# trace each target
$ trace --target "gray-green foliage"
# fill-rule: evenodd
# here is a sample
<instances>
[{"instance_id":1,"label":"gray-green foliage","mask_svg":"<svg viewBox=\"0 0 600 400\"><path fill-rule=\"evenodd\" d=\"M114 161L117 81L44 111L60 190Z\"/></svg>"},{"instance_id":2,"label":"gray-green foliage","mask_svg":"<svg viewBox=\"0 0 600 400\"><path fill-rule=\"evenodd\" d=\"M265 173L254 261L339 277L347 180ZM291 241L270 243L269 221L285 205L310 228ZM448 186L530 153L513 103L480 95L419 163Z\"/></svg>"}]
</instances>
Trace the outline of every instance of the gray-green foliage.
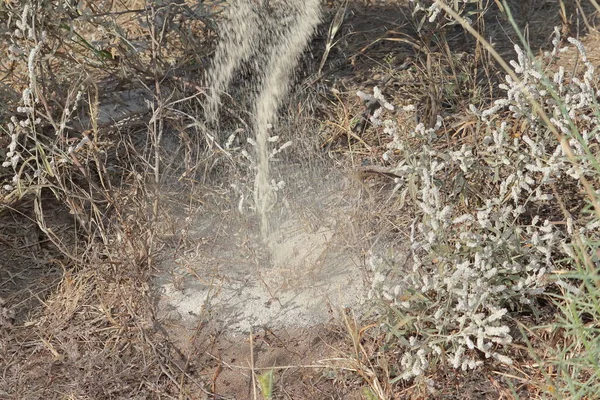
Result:
<instances>
[{"instance_id":1,"label":"gray-green foliage","mask_svg":"<svg viewBox=\"0 0 600 400\"><path fill-rule=\"evenodd\" d=\"M576 39L569 39L583 61L583 71L574 75L567 74L564 68L553 65L559 49L558 31L554 51L535 61L518 46L514 46L518 60L510 62L519 79L518 83L507 77L501 88L506 93L486 110L470 109L481 127L482 141L473 145L447 145L442 118L434 127L428 128L421 124L407 134L402 132L393 119L381 120L381 113L375 116L375 124L383 125L391 140L385 158L396 164L396 191L416 213L410 236L412 269L407 273L373 255L371 261L374 277L372 294L391 302L398 315L390 322L404 352L401 358L401 377L407 379L420 375L429 368L432 361L441 359L455 368L470 369L481 366L486 358L494 358L505 364L513 363L503 348L514 340L509 325L509 312L533 307L535 299L553 282L563 287L570 287L566 280L556 278L554 271L569 265L568 257L574 258L574 234L597 236L599 221L583 213L564 215L562 194L581 191L581 175L593 180L599 176L596 157L600 143L600 120L593 65L586 59L584 46ZM568 160L566 145L559 143L529 102L530 95L543 105L546 114L565 137L578 160L577 166ZM573 201L585 201L581 195ZM397 329L399 319L403 328Z\"/></svg>"},{"instance_id":2,"label":"gray-green foliage","mask_svg":"<svg viewBox=\"0 0 600 400\"><path fill-rule=\"evenodd\" d=\"M468 21L472 23L472 18L485 11L482 0L409 0L412 10L413 16L418 23L416 28L420 30L426 22L433 24L438 28L441 28L457 24L456 20L446 14L437 2L442 2L450 7Z\"/></svg>"}]
</instances>

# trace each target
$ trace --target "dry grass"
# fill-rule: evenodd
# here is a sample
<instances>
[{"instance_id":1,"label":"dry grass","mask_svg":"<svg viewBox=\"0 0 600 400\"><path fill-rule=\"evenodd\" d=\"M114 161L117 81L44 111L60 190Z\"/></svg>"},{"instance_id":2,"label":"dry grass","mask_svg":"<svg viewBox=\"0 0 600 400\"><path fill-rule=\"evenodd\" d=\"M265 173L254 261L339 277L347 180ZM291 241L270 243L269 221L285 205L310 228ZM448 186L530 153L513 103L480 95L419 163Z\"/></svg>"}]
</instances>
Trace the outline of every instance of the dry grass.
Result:
<instances>
[{"instance_id":1,"label":"dry grass","mask_svg":"<svg viewBox=\"0 0 600 400\"><path fill-rule=\"evenodd\" d=\"M184 174L202 179L168 186L171 192L209 180L204 166L213 163L205 141L192 138L181 115L198 113L194 101L200 93L194 78L202 73L205 54L211 47L211 7L201 10L183 3L175 7L146 8L146 3L113 4L111 9L96 10L93 3L81 3L81 10L67 10L72 33L52 19L52 8L40 23L47 29L48 46L55 49L37 71L45 119L38 140L58 155L87 136L91 141L70 156L71 162L48 171L49 178L42 187L33 185L5 194L0 212L3 219L1 249L3 254L1 295L2 303L0 397L20 399L59 398L168 398L206 390L203 382L190 377L185 368L186 363L154 320L154 297L149 285L163 233L168 227L157 223L163 214L158 186L176 181ZM132 89L142 90L155 106L118 115L119 120L113 122L109 113L120 107L110 96ZM15 92L23 88L27 73L17 61L11 65L3 64L3 86ZM0 116L6 121L16 108L14 96L5 96ZM58 126L65 109L77 107L66 128ZM83 102L77 105L73 100L76 90L83 90ZM174 137L183 136L174 149ZM194 205L198 200L190 198L187 205ZM16 7L8 1L3 7Z\"/></svg>"},{"instance_id":2,"label":"dry grass","mask_svg":"<svg viewBox=\"0 0 600 400\"><path fill-rule=\"evenodd\" d=\"M49 148L64 150L88 135L92 141L72 156L69 165L58 168L43 188L33 185L21 192L4 193L0 214L0 397L17 399L192 398L222 399L217 379L222 370L235 375L228 360L208 356L223 343L209 330L187 350L155 318L155 299L150 285L156 260L165 241L178 239L169 210L198 208L209 202L229 201L222 189L240 165L208 138L200 122L203 74L213 43L217 4L193 15L195 5L188 1L171 7L146 8L145 2L114 3L108 12L88 1L82 8L100 16L96 20L71 10L67 17L75 34L68 35L50 12L46 21L52 52L41 71L44 120L40 140ZM393 162L381 159L387 140L381 129L368 124L369 110L355 93L378 85L396 106L417 105L420 121L430 125L442 114L448 148L478 142L483 134L468 112L468 104L485 105L493 100L500 71L487 53L462 31L452 28L440 35L428 29L418 34L404 7L394 4L369 5L350 1L346 18L319 74L307 76L287 113L286 131L297 132L308 125L321 127L318 137L304 141L306 147L289 156L317 163L329 159L359 174L370 200L364 216L379 239L396 240L407 237L412 212L403 199L390 198L394 178L384 171ZM307 398L454 399L541 398L546 391L546 376L539 371L539 361L546 358L544 343L566 340L556 332L528 332L540 360L533 360L524 341L514 344L513 368L492 364L474 373L458 373L441 368L414 383L393 382L399 357L390 332L346 316L344 329L323 330L323 341L345 350L332 359L330 346L310 354L332 368L327 370L304 367L308 360L291 357L288 363L299 368L278 380L278 398ZM547 47L553 25L562 25L564 31L583 35L593 50L597 34L587 34L596 16L586 4L568 4L563 12L555 2L515 2L533 49ZM133 120L102 124L100 104L108 103L111 93L142 88L154 106L136 114ZM23 64L0 61L0 123L4 124L15 111L20 91L28 84ZM509 24L490 2L490 12L475 25L503 56L512 48ZM84 99L66 130L59 125L63 110L72 106L74 93L83 85ZM244 127L248 121L233 98L225 105L227 123ZM407 132L417 123L410 113L399 110L394 117ZM317 57L306 66L315 70L326 47L320 35L312 45ZM250 356L248 346L226 353L229 357ZM313 332L284 338L288 342L307 335L310 344L318 335ZM526 328L529 315L523 315L514 326ZM5 15L12 2L0 6L0 18ZM563 54L565 65L575 65L568 54ZM0 148L7 148L6 136L0 136ZM581 201L580 197L564 200L568 205ZM471 191L489 190L482 184ZM231 384L245 385L247 380L241 379ZM339 4L331 6L332 18Z\"/></svg>"},{"instance_id":3,"label":"dry grass","mask_svg":"<svg viewBox=\"0 0 600 400\"><path fill-rule=\"evenodd\" d=\"M484 134L467 108L470 103L483 107L495 99L498 75L503 73L483 47L468 45L471 39L451 31L446 35L406 35L407 29L397 21L387 20L388 28L374 33L374 39L347 46L358 50L351 59L354 67L360 60L369 66L365 69L372 79L353 80L353 70L347 79L341 78L331 99L332 103L340 105L332 108L329 120L334 121L324 132L327 149L351 159L353 168L369 171L366 181L379 195L379 207L373 217L383 224L376 229L380 232L392 232L391 238L407 237L412 213L401 200L389 201L390 177L380 156L386 143L383 128L362 124L359 136L351 128L365 118L365 107L355 95L356 91L378 85L394 105L417 104L421 121L432 126L431 117L442 114L444 118L442 133L447 144L440 149L456 149L465 143L477 148ZM373 393L378 393L378 398L446 398L450 399L507 398L543 398L554 390L548 383L557 372L546 364L552 359L545 333L531 330L513 345L511 355L516 361L513 367L491 364L481 372L456 374L443 368L422 380L407 386L396 383L393 390L387 388L381 393L381 384L369 377L374 369L382 383L390 380L390 366L400 361L389 357L394 353L394 342L402 336L390 338L385 330L369 339L374 349L366 352L372 357L354 356L349 358L362 367L353 367L368 383L373 383ZM591 49L595 47L593 27L595 11L591 5L577 3L562 9L558 5L511 4L519 26L525 30L533 51L548 49L550 33L547 27L562 26L562 33L580 36ZM502 56L509 56L516 36L504 34L514 31L491 4L488 14L474 25ZM575 216L587 199L585 193L566 192L556 193L560 200L553 209L538 211L562 221L565 208ZM539 315L518 314L514 328L550 323L558 310L548 305ZM406 133L416 124L399 108L394 117ZM464 188L472 193L488 193L496 189L485 182L489 180L482 176L481 186ZM562 55L559 64L576 67L577 55L572 52ZM362 11L358 20L368 26L382 26L368 20L370 11ZM349 21L346 34L349 42L357 36ZM407 46L391 51L384 46L388 41ZM438 385L435 394L426 391L428 379ZM389 317L392 324L398 321L411 322L394 315ZM554 345L564 340L552 333ZM583 14L587 25L578 25ZM521 137L522 131L512 132L513 137ZM569 187L568 183L562 182L559 187ZM356 330L349 329L351 338ZM545 25L538 21L553 21ZM373 350L387 348L384 352ZM452 176L447 182L456 181Z\"/></svg>"}]
</instances>

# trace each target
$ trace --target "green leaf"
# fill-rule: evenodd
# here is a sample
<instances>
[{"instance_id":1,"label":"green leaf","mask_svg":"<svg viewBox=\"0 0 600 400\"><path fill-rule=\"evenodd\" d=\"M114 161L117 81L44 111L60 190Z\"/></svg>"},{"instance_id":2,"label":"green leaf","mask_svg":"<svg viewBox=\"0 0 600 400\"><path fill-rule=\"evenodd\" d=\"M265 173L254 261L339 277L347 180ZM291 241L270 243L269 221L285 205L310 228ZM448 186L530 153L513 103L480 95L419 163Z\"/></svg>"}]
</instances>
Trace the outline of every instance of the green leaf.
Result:
<instances>
[{"instance_id":1,"label":"green leaf","mask_svg":"<svg viewBox=\"0 0 600 400\"><path fill-rule=\"evenodd\" d=\"M261 375L258 375L257 378L264 399L269 400L272 398L273 392L274 372L272 368L271 370Z\"/></svg>"},{"instance_id":2,"label":"green leaf","mask_svg":"<svg viewBox=\"0 0 600 400\"><path fill-rule=\"evenodd\" d=\"M367 400L378 400L378 398L373 392L370 388L366 387L363 390L363 394Z\"/></svg>"}]
</instances>

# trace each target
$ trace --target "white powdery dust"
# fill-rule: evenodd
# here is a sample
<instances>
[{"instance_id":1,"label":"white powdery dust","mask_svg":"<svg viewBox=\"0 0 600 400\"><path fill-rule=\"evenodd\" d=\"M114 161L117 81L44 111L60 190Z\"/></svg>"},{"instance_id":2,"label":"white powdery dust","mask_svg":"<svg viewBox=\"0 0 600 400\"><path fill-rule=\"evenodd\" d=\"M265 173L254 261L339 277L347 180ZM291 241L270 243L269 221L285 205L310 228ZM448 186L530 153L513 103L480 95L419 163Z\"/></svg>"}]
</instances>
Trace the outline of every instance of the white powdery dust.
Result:
<instances>
[{"instance_id":1,"label":"white powdery dust","mask_svg":"<svg viewBox=\"0 0 600 400\"><path fill-rule=\"evenodd\" d=\"M261 219L261 231L263 239L267 238L269 232L267 215L273 200L273 191L269 183L269 171L268 126L275 121L278 107L288 92L290 76L300 56L304 50L320 18L319 0L293 0L289 2L295 14L295 19L289 23L288 27L280 39L271 49L266 68L264 84L256 100L255 107L255 124L257 159L258 168L255 183L255 203Z\"/></svg>"},{"instance_id":2,"label":"white powdery dust","mask_svg":"<svg viewBox=\"0 0 600 400\"><path fill-rule=\"evenodd\" d=\"M249 59L257 45L256 40L256 33L259 26L259 17L249 0L234 0L228 9L226 18L220 32L221 38L216 49L212 64L207 76L208 98L204 108L208 125L214 125L217 121L221 94L229 85L236 71L242 63Z\"/></svg>"},{"instance_id":3,"label":"white powdery dust","mask_svg":"<svg viewBox=\"0 0 600 400\"><path fill-rule=\"evenodd\" d=\"M230 84L235 72L245 63L252 61L258 75L252 83L257 91L253 108L256 157L256 176L254 188L254 197L256 210L261 219L261 232L265 240L269 232L267 215L274 202L274 193L269 181L269 128L276 120L277 109L289 91L290 77L310 39L320 19L320 2L316 0L282 0L271 6L285 11L286 18L270 17L266 7L262 7L262 3L251 0L233 0L229 6L226 19L221 29L221 40L217 48L211 69L207 75L209 94L205 107L207 123L213 127L217 126L221 94Z\"/></svg>"}]
</instances>

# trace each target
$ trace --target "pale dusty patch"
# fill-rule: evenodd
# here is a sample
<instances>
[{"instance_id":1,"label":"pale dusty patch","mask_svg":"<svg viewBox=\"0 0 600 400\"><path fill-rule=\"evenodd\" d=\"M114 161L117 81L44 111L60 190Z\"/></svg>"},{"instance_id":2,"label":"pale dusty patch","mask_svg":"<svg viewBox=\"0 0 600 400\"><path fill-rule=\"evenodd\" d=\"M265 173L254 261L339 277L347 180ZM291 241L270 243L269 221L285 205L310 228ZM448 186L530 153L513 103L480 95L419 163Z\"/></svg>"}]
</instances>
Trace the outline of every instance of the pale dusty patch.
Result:
<instances>
[{"instance_id":1,"label":"pale dusty patch","mask_svg":"<svg viewBox=\"0 0 600 400\"><path fill-rule=\"evenodd\" d=\"M194 225L198 227L191 235L190 241L197 246L194 250L175 256L163 263L163 271L158 279L161 295L159 306L161 318L181 321L191 326L200 321L213 320L231 332L247 332L253 327L303 327L331 321L343 307L360 308L367 291L365 287L360 247L352 245L352 204L339 186L327 189L326 193L311 190L312 199L287 199L287 207L282 207L280 221L273 223L273 232L269 235L266 247L261 237L258 221L247 220L231 212L197 215Z\"/></svg>"},{"instance_id":2,"label":"pale dusty patch","mask_svg":"<svg viewBox=\"0 0 600 400\"><path fill-rule=\"evenodd\" d=\"M254 154L248 156L254 175L254 216L239 216L230 211L215 214L207 211L195 217L196 232L190 232L192 242L199 242L194 250L172 256L170 261L163 263L163 272L157 281L162 293L159 308L163 317L194 324L199 320L216 321L230 332L247 331L256 326L285 327L309 326L328 321L343 307L360 305L364 290L360 262L360 249L348 245L350 203L346 201L339 178L325 185L323 174L312 175L310 170L294 177L283 173L282 180L295 182L297 191L287 190L281 203L273 186L274 178L271 170L277 137L271 137L271 128L276 122L278 109L288 93L290 77L320 18L320 2L316 0L283 0L268 7L260 1L236 0L229 7L221 28L221 36L208 77L209 94L205 109L208 128L214 129L218 137L219 108L222 94L230 86L235 73L247 63L253 64L254 74L247 86L257 91L252 106L252 126ZM305 191L313 183L320 190Z\"/></svg>"}]
</instances>

